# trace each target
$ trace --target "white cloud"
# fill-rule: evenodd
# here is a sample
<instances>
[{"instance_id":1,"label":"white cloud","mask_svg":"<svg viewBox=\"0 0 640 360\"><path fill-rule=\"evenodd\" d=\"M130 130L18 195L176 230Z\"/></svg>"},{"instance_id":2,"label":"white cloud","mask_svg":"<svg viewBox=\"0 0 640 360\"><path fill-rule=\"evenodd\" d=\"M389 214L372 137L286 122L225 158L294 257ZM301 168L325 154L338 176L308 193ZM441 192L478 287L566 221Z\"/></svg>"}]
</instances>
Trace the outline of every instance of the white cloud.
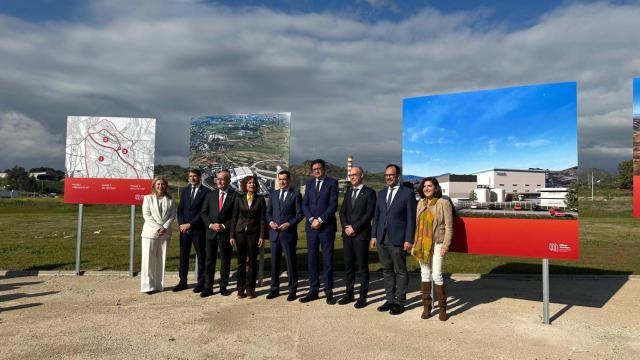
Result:
<instances>
[{"instance_id":1,"label":"white cloud","mask_svg":"<svg viewBox=\"0 0 640 360\"><path fill-rule=\"evenodd\" d=\"M545 146L550 144L551 142L550 140L544 139L538 139L534 140L523 142L522 141L518 142L514 142L512 145L517 148L536 148Z\"/></svg>"},{"instance_id":2,"label":"white cloud","mask_svg":"<svg viewBox=\"0 0 640 360\"><path fill-rule=\"evenodd\" d=\"M401 160L401 99L406 97L536 83L577 80L579 95L581 165L590 166L590 161L611 169L628 156L617 148L631 147L631 78L640 74L640 48L632 34L640 33L640 6L599 4L566 6L543 17L536 25L509 33L505 27L473 27L480 15L467 13L444 15L428 8L398 23L384 21L371 24L333 14L286 14L261 8L234 9L194 1L172 2L91 1L88 17L81 22L30 24L0 15L0 112L18 112L40 124L54 142L48 158L33 154L31 161L54 161L61 167L65 159L63 150L53 160L56 149L62 149L67 114L157 117L157 161L187 159L189 118L214 113L292 111L292 161L321 157L342 165L349 153L368 170L379 171L387 163ZM6 167L29 156L31 150L0 157L0 167ZM589 149L603 148L597 160Z\"/></svg>"}]
</instances>

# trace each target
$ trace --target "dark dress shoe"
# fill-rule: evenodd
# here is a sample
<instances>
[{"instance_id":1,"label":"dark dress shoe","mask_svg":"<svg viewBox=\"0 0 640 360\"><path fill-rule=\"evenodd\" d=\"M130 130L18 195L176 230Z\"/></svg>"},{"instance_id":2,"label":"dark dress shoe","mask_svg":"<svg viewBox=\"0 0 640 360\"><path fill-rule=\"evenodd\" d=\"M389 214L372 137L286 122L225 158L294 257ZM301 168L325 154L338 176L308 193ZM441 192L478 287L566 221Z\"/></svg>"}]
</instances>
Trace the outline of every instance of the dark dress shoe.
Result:
<instances>
[{"instance_id":1,"label":"dark dress shoe","mask_svg":"<svg viewBox=\"0 0 640 360\"><path fill-rule=\"evenodd\" d=\"M290 301L294 301L296 298L297 297L295 293L289 293L287 297L287 301L292 302Z\"/></svg>"},{"instance_id":2,"label":"dark dress shoe","mask_svg":"<svg viewBox=\"0 0 640 360\"><path fill-rule=\"evenodd\" d=\"M148 295L152 295L156 293L157 292L152 290L150 291L144 292Z\"/></svg>"},{"instance_id":3,"label":"dark dress shoe","mask_svg":"<svg viewBox=\"0 0 640 360\"><path fill-rule=\"evenodd\" d=\"M200 294L200 297L205 298L213 295L213 289L209 288L208 289L204 289Z\"/></svg>"},{"instance_id":4,"label":"dark dress shoe","mask_svg":"<svg viewBox=\"0 0 640 360\"><path fill-rule=\"evenodd\" d=\"M256 297L255 293L255 289L247 289L247 297L250 299L254 299Z\"/></svg>"},{"instance_id":5,"label":"dark dress shoe","mask_svg":"<svg viewBox=\"0 0 640 360\"><path fill-rule=\"evenodd\" d=\"M391 308L389 312L392 315L399 315L403 313L405 309L404 306L403 306L399 304L392 304Z\"/></svg>"},{"instance_id":6,"label":"dark dress shoe","mask_svg":"<svg viewBox=\"0 0 640 360\"><path fill-rule=\"evenodd\" d=\"M204 286L202 285L197 285L193 290L194 293L200 293L204 290Z\"/></svg>"},{"instance_id":7,"label":"dark dress shoe","mask_svg":"<svg viewBox=\"0 0 640 360\"><path fill-rule=\"evenodd\" d=\"M178 283L172 290L173 292L177 292L182 291L188 288L186 283Z\"/></svg>"},{"instance_id":8,"label":"dark dress shoe","mask_svg":"<svg viewBox=\"0 0 640 360\"><path fill-rule=\"evenodd\" d=\"M318 294L308 294L298 300L302 303L306 303L319 299L319 298Z\"/></svg>"},{"instance_id":9,"label":"dark dress shoe","mask_svg":"<svg viewBox=\"0 0 640 360\"><path fill-rule=\"evenodd\" d=\"M347 296L342 297L338 302L338 304L343 305L349 304L355 300L353 296L345 295Z\"/></svg>"},{"instance_id":10,"label":"dark dress shoe","mask_svg":"<svg viewBox=\"0 0 640 360\"><path fill-rule=\"evenodd\" d=\"M273 299L279 296L279 293L277 292L270 292L266 297L266 299Z\"/></svg>"},{"instance_id":11,"label":"dark dress shoe","mask_svg":"<svg viewBox=\"0 0 640 360\"><path fill-rule=\"evenodd\" d=\"M365 299L361 297L361 298L358 299L354 305L355 308L358 309L364 308L367 304L366 303L366 299Z\"/></svg>"},{"instance_id":12,"label":"dark dress shoe","mask_svg":"<svg viewBox=\"0 0 640 360\"><path fill-rule=\"evenodd\" d=\"M245 290L243 288L239 288L241 289L238 289L237 294L237 298L240 299L246 298Z\"/></svg>"},{"instance_id":13,"label":"dark dress shoe","mask_svg":"<svg viewBox=\"0 0 640 360\"><path fill-rule=\"evenodd\" d=\"M225 296L229 296L230 294L230 292L225 288L227 287L221 287L220 290L220 295Z\"/></svg>"},{"instance_id":14,"label":"dark dress shoe","mask_svg":"<svg viewBox=\"0 0 640 360\"><path fill-rule=\"evenodd\" d=\"M385 303L377 308L377 311L382 312L386 312L390 310L392 306L392 303L385 301Z\"/></svg>"},{"instance_id":15,"label":"dark dress shoe","mask_svg":"<svg viewBox=\"0 0 640 360\"><path fill-rule=\"evenodd\" d=\"M328 305L332 305L336 304L336 301L334 297L332 296L334 295L327 295L326 298L326 302Z\"/></svg>"}]
</instances>

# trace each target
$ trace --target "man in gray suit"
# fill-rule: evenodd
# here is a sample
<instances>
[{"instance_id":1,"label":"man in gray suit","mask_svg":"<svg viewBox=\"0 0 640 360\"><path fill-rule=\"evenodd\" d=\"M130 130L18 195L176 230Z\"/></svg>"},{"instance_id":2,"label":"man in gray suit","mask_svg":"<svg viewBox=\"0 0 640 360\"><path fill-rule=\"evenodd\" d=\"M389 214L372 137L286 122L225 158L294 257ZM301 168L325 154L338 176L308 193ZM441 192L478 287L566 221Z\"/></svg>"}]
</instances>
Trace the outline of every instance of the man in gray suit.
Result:
<instances>
[{"instance_id":1,"label":"man in gray suit","mask_svg":"<svg viewBox=\"0 0 640 360\"><path fill-rule=\"evenodd\" d=\"M371 246L377 248L378 254L383 270L383 274L386 297L386 302L376 309L382 312L388 311L393 315L400 315L404 310L404 305L408 283L408 274L406 264L406 256L413 243L415 227L416 201L414 191L400 184L401 169L398 165L388 164L384 174L387 187L379 192L374 219Z\"/></svg>"}]
</instances>

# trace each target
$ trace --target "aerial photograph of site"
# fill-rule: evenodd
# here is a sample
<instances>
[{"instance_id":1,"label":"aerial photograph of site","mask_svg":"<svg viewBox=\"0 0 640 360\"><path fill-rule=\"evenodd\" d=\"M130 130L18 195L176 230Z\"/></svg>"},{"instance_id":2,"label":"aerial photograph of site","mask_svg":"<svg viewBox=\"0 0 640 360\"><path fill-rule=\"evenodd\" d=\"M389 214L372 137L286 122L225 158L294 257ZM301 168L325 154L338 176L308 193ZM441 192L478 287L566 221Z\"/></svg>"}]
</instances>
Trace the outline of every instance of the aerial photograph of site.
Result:
<instances>
[{"instance_id":1,"label":"aerial photograph of site","mask_svg":"<svg viewBox=\"0 0 640 360\"><path fill-rule=\"evenodd\" d=\"M238 189L240 180L248 175L256 175L260 183L260 193L265 194L273 188L273 184L278 168L287 168L289 159L290 117L292 113L264 113L262 114L238 114L216 115L196 117L191 120L190 141L190 166L198 167L203 170L203 183L210 188L215 188L215 175L222 169L228 169L231 173L232 181L231 185L234 189Z\"/></svg>"},{"instance_id":2,"label":"aerial photograph of site","mask_svg":"<svg viewBox=\"0 0 640 360\"><path fill-rule=\"evenodd\" d=\"M437 177L444 195L452 200L458 214L463 216L574 219L578 216L577 194L575 188L577 177L577 112L576 83L562 83L522 86L498 89L410 98L403 100L403 162L405 178L416 186L419 179L428 176Z\"/></svg>"}]
</instances>

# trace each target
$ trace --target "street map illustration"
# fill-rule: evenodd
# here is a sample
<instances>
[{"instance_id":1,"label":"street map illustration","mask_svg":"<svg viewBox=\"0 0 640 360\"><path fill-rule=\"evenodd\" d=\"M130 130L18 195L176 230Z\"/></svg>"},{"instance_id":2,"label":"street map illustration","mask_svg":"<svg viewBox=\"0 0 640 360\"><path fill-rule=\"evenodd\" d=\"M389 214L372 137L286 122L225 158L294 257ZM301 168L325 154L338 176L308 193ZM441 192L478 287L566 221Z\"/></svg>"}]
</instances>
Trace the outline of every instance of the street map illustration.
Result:
<instances>
[{"instance_id":1,"label":"street map illustration","mask_svg":"<svg viewBox=\"0 0 640 360\"><path fill-rule=\"evenodd\" d=\"M133 179L152 179L154 170L155 119L146 118L91 117L85 116L68 116L67 121L66 162L67 177L84 178Z\"/></svg>"}]
</instances>

